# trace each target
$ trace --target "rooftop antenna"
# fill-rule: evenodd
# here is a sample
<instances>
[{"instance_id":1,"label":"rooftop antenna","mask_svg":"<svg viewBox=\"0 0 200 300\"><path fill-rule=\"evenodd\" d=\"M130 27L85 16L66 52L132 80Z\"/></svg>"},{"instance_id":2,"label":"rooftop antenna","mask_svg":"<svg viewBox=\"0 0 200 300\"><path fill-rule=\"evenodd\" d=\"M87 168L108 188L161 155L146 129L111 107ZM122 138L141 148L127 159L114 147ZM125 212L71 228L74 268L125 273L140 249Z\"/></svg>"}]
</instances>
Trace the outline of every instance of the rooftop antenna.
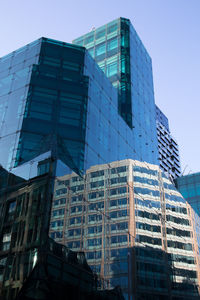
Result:
<instances>
[{"instance_id":1,"label":"rooftop antenna","mask_svg":"<svg viewBox=\"0 0 200 300\"><path fill-rule=\"evenodd\" d=\"M188 166L189 165L186 165L183 171L180 176L183 176L185 171Z\"/></svg>"}]
</instances>

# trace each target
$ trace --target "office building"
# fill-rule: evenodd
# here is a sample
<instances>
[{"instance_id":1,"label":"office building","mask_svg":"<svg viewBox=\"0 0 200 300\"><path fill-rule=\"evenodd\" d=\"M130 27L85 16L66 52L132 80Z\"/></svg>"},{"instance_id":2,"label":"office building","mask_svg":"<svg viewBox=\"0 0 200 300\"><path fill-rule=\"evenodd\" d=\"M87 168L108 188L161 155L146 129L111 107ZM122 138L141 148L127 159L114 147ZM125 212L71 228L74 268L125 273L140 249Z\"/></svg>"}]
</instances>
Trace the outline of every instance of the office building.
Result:
<instances>
[{"instance_id":1,"label":"office building","mask_svg":"<svg viewBox=\"0 0 200 300\"><path fill-rule=\"evenodd\" d=\"M170 181L161 171L158 166L132 160L123 160L108 164L92 166L82 178L75 173L57 178L55 186L54 197L51 216L50 237L76 251L84 251L89 265L105 282L107 289L117 285L121 286L126 299L198 299L198 284L197 264L195 257L193 233L187 209L187 203Z\"/></svg>"},{"instance_id":2,"label":"office building","mask_svg":"<svg viewBox=\"0 0 200 300\"><path fill-rule=\"evenodd\" d=\"M144 143L141 148L145 149L145 145L149 143L152 138L152 134L148 141L146 137L149 133L149 126L152 126L153 135L153 139L156 140L154 124L154 117L156 121L157 132L159 161L161 169L169 174L172 180L180 175L180 163L179 152L177 143L171 134L169 129L168 120L158 107L154 103L153 81L152 74L152 66L151 59L135 30L129 20L124 18L119 18L99 28L95 29L81 37L74 40L73 43L86 47L91 55L112 83L118 90L118 109L119 113L131 128L133 128L135 137L139 137L139 142ZM155 109L155 116L153 111ZM137 132L139 128L140 133ZM140 158L141 162L144 160ZM146 158L144 161L148 161Z\"/></svg>"},{"instance_id":3,"label":"office building","mask_svg":"<svg viewBox=\"0 0 200 300\"><path fill-rule=\"evenodd\" d=\"M0 177L0 182L7 183L1 185L0 190L1 219L0 226L0 281L1 285L0 290L0 299L10 300L15 298L24 281L28 276L34 266L34 261L37 260L37 253L48 241L48 236L46 232L48 231L50 218L52 193L52 181L50 172L46 174L27 180L17 177L1 168Z\"/></svg>"},{"instance_id":4,"label":"office building","mask_svg":"<svg viewBox=\"0 0 200 300\"><path fill-rule=\"evenodd\" d=\"M0 144L1 154L0 158L1 170L1 199L0 203L1 215L1 249L0 253L1 265L1 288L4 298L11 299L16 295L21 287L22 283L32 270L35 250L48 241L47 237L54 181L55 176L73 172L83 174L86 169L93 165L131 157L154 163L157 163L157 142L154 138L155 134L155 125L149 126L146 133L142 136L139 126L131 128L118 112L118 93L91 57L83 47L78 46L43 38L34 42L0 59Z\"/></svg>"},{"instance_id":5,"label":"office building","mask_svg":"<svg viewBox=\"0 0 200 300\"><path fill-rule=\"evenodd\" d=\"M50 299L82 299L108 299L112 298L118 300L124 300L120 288L107 291L103 290L99 293L98 288L99 283L96 276L88 265L83 252L73 252L68 248L57 243L48 237L51 207L52 193L52 184L55 182L50 170L44 174L28 180L25 180L14 175L1 168L0 177L0 182L9 180L9 186L1 184L0 195L1 210L0 245L0 300L24 300L39 299L43 300ZM67 296L64 295L67 291Z\"/></svg>"},{"instance_id":6,"label":"office building","mask_svg":"<svg viewBox=\"0 0 200 300\"><path fill-rule=\"evenodd\" d=\"M109 159L120 158L119 154L129 156L135 152L131 142L132 131L118 114L117 107L117 93L103 73L87 53L84 48L52 40L42 38L0 59L0 159L1 169L0 192L1 196L0 203L0 258L1 262L0 273L1 291L4 299L13 299L32 269L35 249L40 248L48 239L49 225L54 179L57 174L68 173L72 170L80 174L87 167L94 163L105 162ZM105 106L104 112L100 108L104 102ZM114 150L110 148L111 144L115 146ZM154 155L152 154L150 159L154 160ZM123 132L118 132L120 127Z\"/></svg>"},{"instance_id":7,"label":"office building","mask_svg":"<svg viewBox=\"0 0 200 300\"><path fill-rule=\"evenodd\" d=\"M132 158L157 164L158 158L153 91L153 86L147 87L149 95L141 105L134 105L134 109L138 107L138 118L140 115L140 122L135 120L136 124L131 129L118 113L118 96L116 91L88 53L82 47L42 38L0 59L1 84L0 105L1 109L0 126L0 145L2 153L0 160L1 165L8 170L15 168L41 155L50 151L72 169L78 172L86 170L93 164L128 158ZM147 64L149 74L151 65ZM144 85L142 92L146 91Z\"/></svg>"},{"instance_id":8,"label":"office building","mask_svg":"<svg viewBox=\"0 0 200 300\"><path fill-rule=\"evenodd\" d=\"M183 196L188 202L192 207L197 215L200 217L200 173L192 173L194 174L185 175L180 177L176 179L175 183L177 188Z\"/></svg>"},{"instance_id":9,"label":"office building","mask_svg":"<svg viewBox=\"0 0 200 300\"><path fill-rule=\"evenodd\" d=\"M154 298L173 296L183 297L183 294L195 299L198 282L196 278L196 262L193 258L193 241L186 211L186 204L167 179L161 175L158 165L158 147L151 60L148 54L129 20L120 18L98 29L75 41L78 45L42 38L0 59L0 168L0 285L6 300L12 300L33 268L36 249L41 249L49 240L48 236L49 228L51 237L74 249L86 252L88 262L99 277L101 288L111 288L120 284L126 297L149 297L153 291Z\"/></svg>"},{"instance_id":10,"label":"office building","mask_svg":"<svg viewBox=\"0 0 200 300\"><path fill-rule=\"evenodd\" d=\"M158 159L156 128L155 117L155 107L151 59L145 48L132 25L129 19L119 18L97 29L95 29L81 37L74 40L73 43L85 47L118 91L118 111L129 127L132 128L133 136L132 142L136 148L136 152L141 153L139 158L135 157L134 159L150 162L148 155L150 155L149 150L155 155L156 159ZM155 149L150 145L155 145Z\"/></svg>"},{"instance_id":11,"label":"office building","mask_svg":"<svg viewBox=\"0 0 200 300\"><path fill-rule=\"evenodd\" d=\"M159 106L155 106L156 110L156 122L157 130L158 144L159 160L161 169L168 174L172 181L173 180L181 175L181 171L180 163L179 150L178 145L176 141L173 137L170 132L168 120L166 116L163 113L158 107Z\"/></svg>"},{"instance_id":12,"label":"office building","mask_svg":"<svg viewBox=\"0 0 200 300\"><path fill-rule=\"evenodd\" d=\"M196 243L194 246L196 250L197 256L196 258L199 265L199 279L200 277L200 173L195 173L183 176L182 176L176 179L175 182L177 188L182 195L186 200L188 203L189 210L189 214L191 218L191 223L194 229L194 233L196 241Z\"/></svg>"},{"instance_id":13,"label":"office building","mask_svg":"<svg viewBox=\"0 0 200 300\"><path fill-rule=\"evenodd\" d=\"M70 250L63 245L57 244L53 240L49 239L47 244L37 254L37 260L34 267L29 276L26 280L17 296L16 300L32 300L36 299L45 300L56 300L72 299L91 300L95 299L100 300L124 300L123 296L119 287L112 290L101 290L97 289L97 284L96 275L93 273L88 265L83 252L79 252L77 253Z\"/></svg>"}]
</instances>

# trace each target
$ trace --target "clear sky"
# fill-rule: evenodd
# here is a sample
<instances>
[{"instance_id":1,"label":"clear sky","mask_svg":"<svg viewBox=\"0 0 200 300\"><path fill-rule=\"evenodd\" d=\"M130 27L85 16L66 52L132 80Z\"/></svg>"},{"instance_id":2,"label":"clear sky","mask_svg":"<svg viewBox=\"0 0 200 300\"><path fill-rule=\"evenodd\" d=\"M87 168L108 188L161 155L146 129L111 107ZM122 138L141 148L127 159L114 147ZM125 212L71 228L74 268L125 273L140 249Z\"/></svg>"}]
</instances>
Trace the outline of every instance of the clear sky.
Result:
<instances>
[{"instance_id":1,"label":"clear sky","mask_svg":"<svg viewBox=\"0 0 200 300\"><path fill-rule=\"evenodd\" d=\"M71 42L75 38L87 32L121 16L130 19L151 57L153 62L155 100L157 104L169 119L171 132L178 142L180 149L181 165L186 174L200 171L200 47L200 0L104 0L98 1L90 0L0 0L0 35L1 39L0 50L0 57L42 36L48 37L67 42Z\"/></svg>"}]
</instances>

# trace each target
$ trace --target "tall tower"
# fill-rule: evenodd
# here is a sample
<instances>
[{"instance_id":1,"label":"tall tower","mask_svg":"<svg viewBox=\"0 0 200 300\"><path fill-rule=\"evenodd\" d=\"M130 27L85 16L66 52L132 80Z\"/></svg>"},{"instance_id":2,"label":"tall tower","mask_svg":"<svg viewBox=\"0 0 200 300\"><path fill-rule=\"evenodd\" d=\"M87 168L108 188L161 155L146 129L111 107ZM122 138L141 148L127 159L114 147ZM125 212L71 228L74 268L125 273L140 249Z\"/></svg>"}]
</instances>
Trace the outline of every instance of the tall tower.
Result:
<instances>
[{"instance_id":1,"label":"tall tower","mask_svg":"<svg viewBox=\"0 0 200 300\"><path fill-rule=\"evenodd\" d=\"M142 134L141 140L138 144L134 131L121 116L118 111L118 93L106 76L99 68L96 63L83 47L45 38L42 38L0 59L0 162L1 166L0 181L0 277L4 295L4 299L12 299L34 266L34 250L40 248L47 242L55 175L75 173L80 177L93 165L105 163L130 157L145 160L152 162L157 162L156 148L153 142L144 144Z\"/></svg>"},{"instance_id":2,"label":"tall tower","mask_svg":"<svg viewBox=\"0 0 200 300\"><path fill-rule=\"evenodd\" d=\"M76 45L44 38L38 40L0 59L0 165L0 262L0 279L10 300L33 265L34 249L48 241L48 230L51 223L50 233L53 238L75 249L85 250L95 272L107 280L106 284L110 287L120 282L127 297L136 291L137 284L141 286L141 297L146 287L155 284L155 290L160 287L164 296L173 289L169 276L174 276L175 289L180 289L183 281L178 282L176 276L185 278L189 276L191 280L186 286L196 293L193 283L196 275L196 266L192 256L192 237L184 200L160 171L158 164L158 148L152 74L151 60L148 54L129 20L120 18L76 40ZM159 265L154 268L152 252L158 255L156 264L167 265L164 276ZM193 265L185 276L181 263ZM141 261L135 259L137 252L140 257L149 256ZM131 276L139 273L137 280ZM154 269L155 281L151 280ZM26 255L22 257L20 251L24 251ZM52 193L55 197L52 203ZM148 294L152 292L149 287Z\"/></svg>"},{"instance_id":3,"label":"tall tower","mask_svg":"<svg viewBox=\"0 0 200 300\"><path fill-rule=\"evenodd\" d=\"M130 142L135 146L136 152L141 154L136 159L143 161L149 161L150 156L155 155L158 160L158 149L156 130L154 91L153 87L152 66L151 59L143 44L129 20L124 18L119 18L74 40L73 43L86 47L90 54L94 59L118 91L118 109L119 113L128 125L133 131L133 138Z\"/></svg>"},{"instance_id":4,"label":"tall tower","mask_svg":"<svg viewBox=\"0 0 200 300\"><path fill-rule=\"evenodd\" d=\"M148 161L148 157L149 153L146 147L153 142L157 150L153 150L158 156L158 163L163 171L167 172L172 180L180 175L180 163L179 152L177 143L171 134L169 129L168 120L158 107L154 104L154 95L151 59L130 21L124 18L119 18L74 40L73 43L86 47L90 54L112 83L114 87L118 89L118 109L119 113L126 122L129 127L133 128L135 147L140 147L140 151L142 155L139 159L143 162L143 157L147 157L144 161Z\"/></svg>"}]
</instances>

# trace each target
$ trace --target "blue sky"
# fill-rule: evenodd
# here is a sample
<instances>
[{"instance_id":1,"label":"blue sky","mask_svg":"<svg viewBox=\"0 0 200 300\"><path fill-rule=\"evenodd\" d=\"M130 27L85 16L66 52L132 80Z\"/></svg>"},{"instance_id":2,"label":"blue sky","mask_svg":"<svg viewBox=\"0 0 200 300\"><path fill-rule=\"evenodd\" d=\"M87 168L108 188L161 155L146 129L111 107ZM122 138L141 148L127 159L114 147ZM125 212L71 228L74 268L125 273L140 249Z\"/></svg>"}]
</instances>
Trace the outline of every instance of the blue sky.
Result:
<instances>
[{"instance_id":1,"label":"blue sky","mask_svg":"<svg viewBox=\"0 0 200 300\"><path fill-rule=\"evenodd\" d=\"M0 12L0 35L1 39L0 52L0 57L42 36L69 42L73 39L95 28L121 16L130 19L151 57L153 66L155 101L161 109L168 117L171 131L179 144L182 170L186 169L184 174L200 171L200 97L200 0L103 0L99 1L83 0L56 0L33 0L2 0Z\"/></svg>"}]
</instances>

